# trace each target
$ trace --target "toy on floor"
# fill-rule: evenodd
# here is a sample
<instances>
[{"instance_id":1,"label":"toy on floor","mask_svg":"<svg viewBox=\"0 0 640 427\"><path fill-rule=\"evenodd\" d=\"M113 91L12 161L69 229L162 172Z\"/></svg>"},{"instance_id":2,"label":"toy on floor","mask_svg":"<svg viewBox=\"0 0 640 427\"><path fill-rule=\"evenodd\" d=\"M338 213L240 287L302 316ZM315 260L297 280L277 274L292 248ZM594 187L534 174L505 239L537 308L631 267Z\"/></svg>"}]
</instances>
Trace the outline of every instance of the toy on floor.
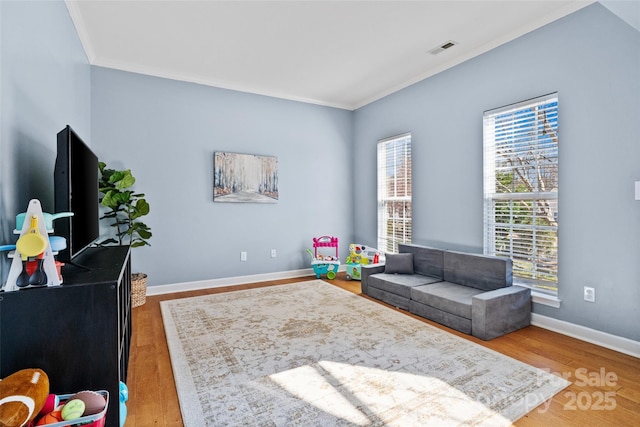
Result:
<instances>
[{"instance_id":1,"label":"toy on floor","mask_svg":"<svg viewBox=\"0 0 640 427\"><path fill-rule=\"evenodd\" d=\"M317 238L313 238L313 244L314 252L307 248L307 253L311 254L312 260L311 264L318 279L325 274L327 279L331 280L335 278L340 266L338 251L338 238L330 236L322 236ZM335 249L335 255L326 255L326 249L324 255L321 248L331 248Z\"/></svg>"},{"instance_id":2,"label":"toy on floor","mask_svg":"<svg viewBox=\"0 0 640 427\"><path fill-rule=\"evenodd\" d=\"M97 392L86 390L72 394L62 395L57 397L60 403L52 410L48 412L43 408L39 416L35 418L35 425L40 426L63 427L104 427L106 420L106 415L108 403L108 392L104 390Z\"/></svg>"},{"instance_id":3,"label":"toy on floor","mask_svg":"<svg viewBox=\"0 0 640 427\"><path fill-rule=\"evenodd\" d=\"M92 391L86 390L77 393L70 397L67 404L75 400L79 400L83 402L84 406L82 416L93 415L97 414L104 410L106 403L105 397L99 393Z\"/></svg>"},{"instance_id":4,"label":"toy on floor","mask_svg":"<svg viewBox=\"0 0 640 427\"><path fill-rule=\"evenodd\" d=\"M60 402L59 398L56 394L52 394L50 393L47 397L45 402L43 406L38 415L38 417L41 417L53 411L59 406Z\"/></svg>"},{"instance_id":5,"label":"toy on floor","mask_svg":"<svg viewBox=\"0 0 640 427\"><path fill-rule=\"evenodd\" d=\"M49 380L47 375L42 369L23 369L12 374L0 381L0 425L8 427L19 427L26 426L38 415L45 403L49 394Z\"/></svg>"},{"instance_id":6,"label":"toy on floor","mask_svg":"<svg viewBox=\"0 0 640 427\"><path fill-rule=\"evenodd\" d=\"M50 385L48 375L42 369L22 369L0 380L0 427L28 427L48 425L55 427L104 427L105 423L109 397L108 392L103 390L96 392L87 390L72 394L58 396L49 392Z\"/></svg>"},{"instance_id":7,"label":"toy on floor","mask_svg":"<svg viewBox=\"0 0 640 427\"><path fill-rule=\"evenodd\" d=\"M42 426L59 423L63 421L64 421L62 414L60 410L55 410L46 414L37 420L39 421L36 422L36 426Z\"/></svg>"},{"instance_id":8,"label":"toy on floor","mask_svg":"<svg viewBox=\"0 0 640 427\"><path fill-rule=\"evenodd\" d=\"M128 399L128 388L124 382L120 381L119 384L119 398L120 412L119 410L120 416L120 427L124 426L127 416L127 409L126 402Z\"/></svg>"},{"instance_id":9,"label":"toy on floor","mask_svg":"<svg viewBox=\"0 0 640 427\"><path fill-rule=\"evenodd\" d=\"M349 244L349 255L346 260L346 279L349 280L355 279L356 280L361 280L361 266L366 265L371 263L376 264L380 262L380 253L376 249L368 248L364 245L355 243Z\"/></svg>"},{"instance_id":10,"label":"toy on floor","mask_svg":"<svg viewBox=\"0 0 640 427\"><path fill-rule=\"evenodd\" d=\"M82 417L85 411L85 404L82 400L78 399L70 399L63 407L61 413L62 417L64 421L74 420L78 418Z\"/></svg>"}]
</instances>

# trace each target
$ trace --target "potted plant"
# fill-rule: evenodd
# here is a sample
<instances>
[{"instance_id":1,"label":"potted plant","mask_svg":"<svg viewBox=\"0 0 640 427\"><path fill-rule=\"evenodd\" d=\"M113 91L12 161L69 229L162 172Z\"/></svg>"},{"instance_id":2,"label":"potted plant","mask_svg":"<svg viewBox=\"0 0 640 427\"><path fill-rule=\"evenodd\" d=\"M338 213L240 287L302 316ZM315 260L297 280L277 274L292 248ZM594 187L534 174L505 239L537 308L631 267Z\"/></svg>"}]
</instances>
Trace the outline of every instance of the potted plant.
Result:
<instances>
[{"instance_id":1,"label":"potted plant","mask_svg":"<svg viewBox=\"0 0 640 427\"><path fill-rule=\"evenodd\" d=\"M143 193L136 193L132 188L136 181L130 170L119 170L107 169L105 162L99 162L100 179L99 177L100 204L107 209L106 213L99 219L111 221L110 226L115 228L115 238L109 238L102 241L101 245L110 244L129 245L133 248L148 245L152 234L150 228L139 219L150 212L150 207ZM132 296L133 308L145 303L146 287L147 275L143 273L133 273L132 278Z\"/></svg>"}]
</instances>

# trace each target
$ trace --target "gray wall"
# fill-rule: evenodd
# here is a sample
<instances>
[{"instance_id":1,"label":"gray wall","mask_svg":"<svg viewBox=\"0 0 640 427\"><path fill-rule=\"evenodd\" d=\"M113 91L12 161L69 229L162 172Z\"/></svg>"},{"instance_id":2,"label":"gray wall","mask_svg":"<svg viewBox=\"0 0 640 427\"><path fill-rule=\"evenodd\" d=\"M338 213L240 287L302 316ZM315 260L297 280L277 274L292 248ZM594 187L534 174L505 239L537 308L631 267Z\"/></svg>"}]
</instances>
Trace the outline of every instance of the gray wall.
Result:
<instances>
[{"instance_id":1,"label":"gray wall","mask_svg":"<svg viewBox=\"0 0 640 427\"><path fill-rule=\"evenodd\" d=\"M176 283L310 268L310 258L304 251L312 245L313 236L334 235L340 239L343 259L352 235L351 220L353 216L351 170L352 112L102 68L94 67L92 75L92 140L99 158L114 168L130 168L137 180L136 189L145 193L151 206L151 212L145 221L152 229L151 247L135 248L133 254L134 270L149 273L149 285ZM277 156L279 169L279 200L277 204L217 203L212 202L213 184L213 154L220 151ZM240 262L240 251L248 251L248 261ZM270 258L270 249L277 249L277 258Z\"/></svg>"},{"instance_id":2,"label":"gray wall","mask_svg":"<svg viewBox=\"0 0 640 427\"><path fill-rule=\"evenodd\" d=\"M447 248L482 251L482 113L486 110L556 91L559 95L560 183L559 297L562 301L560 309L535 304L534 312L635 340L640 338L640 201L634 201L634 183L640 176L640 33L600 5L596 4L483 55L355 111L354 173L364 182L375 180L375 146L378 139L408 131L412 132L414 242ZM371 243L376 234L375 191L373 186L360 186L355 195L355 240ZM596 303L583 302L583 286L596 287Z\"/></svg>"},{"instance_id":3,"label":"gray wall","mask_svg":"<svg viewBox=\"0 0 640 427\"><path fill-rule=\"evenodd\" d=\"M90 136L90 67L64 2L36 1L0 1L0 183L0 244L15 243L17 237L12 232L15 226L15 215L26 210L29 199L40 198L44 211L53 212L53 171L56 153L56 134L69 123L80 135ZM8 273L9 264L4 253L0 253L0 280L4 281Z\"/></svg>"}]
</instances>

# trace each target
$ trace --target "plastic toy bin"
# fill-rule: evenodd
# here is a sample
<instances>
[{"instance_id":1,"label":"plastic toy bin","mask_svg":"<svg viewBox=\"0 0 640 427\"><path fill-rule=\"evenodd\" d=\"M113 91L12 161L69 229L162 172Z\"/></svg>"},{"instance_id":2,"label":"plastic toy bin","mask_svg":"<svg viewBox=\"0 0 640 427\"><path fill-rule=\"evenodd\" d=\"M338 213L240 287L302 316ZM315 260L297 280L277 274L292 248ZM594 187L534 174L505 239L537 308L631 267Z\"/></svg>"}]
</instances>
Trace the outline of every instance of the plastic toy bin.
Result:
<instances>
[{"instance_id":1,"label":"plastic toy bin","mask_svg":"<svg viewBox=\"0 0 640 427\"><path fill-rule=\"evenodd\" d=\"M106 415L109 402L109 393L105 390L96 391L105 398L106 403L104 409L97 414L84 416L73 420L65 421L43 425L43 427L80 427L78 426L87 427L104 427L106 419ZM58 395L61 404L66 403L74 394Z\"/></svg>"}]
</instances>

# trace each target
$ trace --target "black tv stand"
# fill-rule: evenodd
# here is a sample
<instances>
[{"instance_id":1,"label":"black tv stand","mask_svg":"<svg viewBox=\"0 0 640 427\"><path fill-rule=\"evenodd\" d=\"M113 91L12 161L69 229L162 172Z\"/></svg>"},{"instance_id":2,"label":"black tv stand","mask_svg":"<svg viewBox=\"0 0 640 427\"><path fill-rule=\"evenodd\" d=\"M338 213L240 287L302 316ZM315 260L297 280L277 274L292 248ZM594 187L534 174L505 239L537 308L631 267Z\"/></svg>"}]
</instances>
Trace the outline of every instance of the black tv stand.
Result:
<instances>
[{"instance_id":1,"label":"black tv stand","mask_svg":"<svg viewBox=\"0 0 640 427\"><path fill-rule=\"evenodd\" d=\"M42 368L49 376L51 393L69 394L84 390L107 390L109 394L109 404L105 426L119 427L119 380L126 383L131 335L131 274L130 251L128 246L89 248L77 256L77 263L89 269L85 270L74 265L65 265L62 269L63 285L0 293L0 379L21 369L30 368Z\"/></svg>"},{"instance_id":2,"label":"black tv stand","mask_svg":"<svg viewBox=\"0 0 640 427\"><path fill-rule=\"evenodd\" d=\"M67 261L63 264L73 266L86 271L91 271L91 268L85 266L77 263L73 261ZM61 283L64 284L64 283L65 282Z\"/></svg>"}]
</instances>

